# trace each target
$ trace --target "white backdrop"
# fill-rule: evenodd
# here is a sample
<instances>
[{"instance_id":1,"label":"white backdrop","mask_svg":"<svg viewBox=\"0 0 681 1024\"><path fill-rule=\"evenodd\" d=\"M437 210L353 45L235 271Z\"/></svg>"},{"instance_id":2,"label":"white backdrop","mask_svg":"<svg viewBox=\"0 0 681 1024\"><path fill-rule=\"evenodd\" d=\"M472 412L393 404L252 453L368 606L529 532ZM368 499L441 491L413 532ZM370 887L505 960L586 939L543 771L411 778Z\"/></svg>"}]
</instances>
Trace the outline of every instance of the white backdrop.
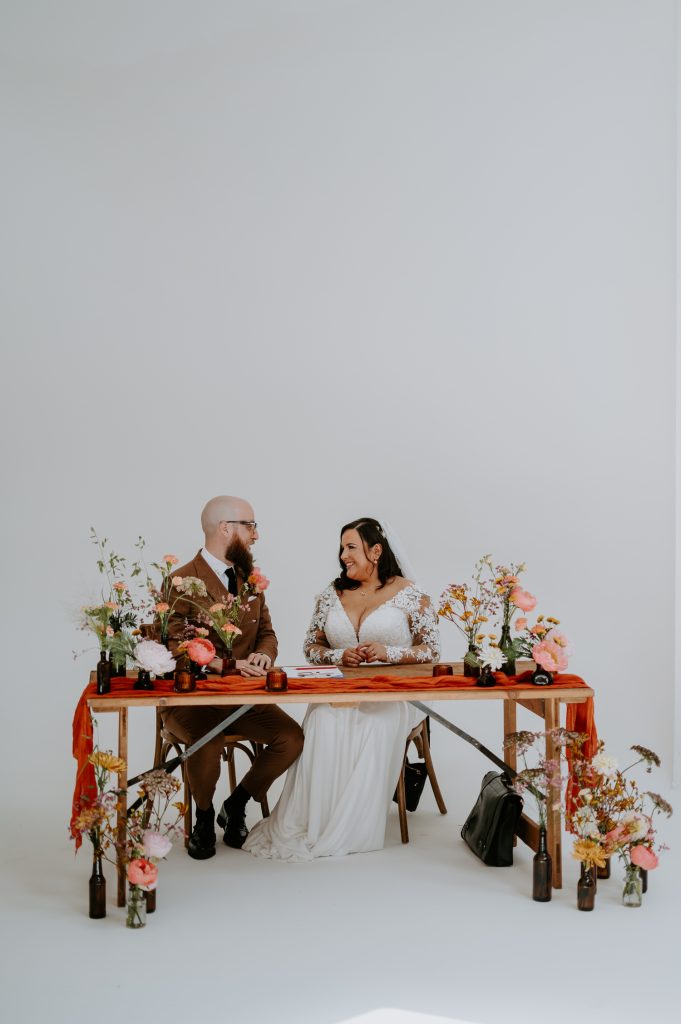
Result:
<instances>
[{"instance_id":1,"label":"white backdrop","mask_svg":"<svg viewBox=\"0 0 681 1024\"><path fill-rule=\"evenodd\" d=\"M78 606L95 596L98 582L90 524L126 553L142 533L153 556L173 550L183 561L200 546L199 509L214 493L239 493L253 502L261 531L256 560L271 578L270 603L284 661L298 660L314 594L335 574L338 527L360 514L388 517L401 534L425 588L436 597L447 581L464 579L480 553L528 562L526 585L561 622L575 649L571 667L597 687L597 724L615 753L642 742L671 762L673 724L675 216L675 5L672 0L487 3L420 1L181 3L5 2L0 34L3 159L4 520L3 653L10 750L23 766L17 802L38 787L68 815L70 716L95 655L72 661L71 650L85 645L74 627ZM151 718L140 716L133 729L133 766L149 762ZM499 723L470 707L459 719L494 743ZM463 652L453 626L443 624L444 656ZM440 766L462 755L452 747L439 752Z\"/></svg>"}]
</instances>

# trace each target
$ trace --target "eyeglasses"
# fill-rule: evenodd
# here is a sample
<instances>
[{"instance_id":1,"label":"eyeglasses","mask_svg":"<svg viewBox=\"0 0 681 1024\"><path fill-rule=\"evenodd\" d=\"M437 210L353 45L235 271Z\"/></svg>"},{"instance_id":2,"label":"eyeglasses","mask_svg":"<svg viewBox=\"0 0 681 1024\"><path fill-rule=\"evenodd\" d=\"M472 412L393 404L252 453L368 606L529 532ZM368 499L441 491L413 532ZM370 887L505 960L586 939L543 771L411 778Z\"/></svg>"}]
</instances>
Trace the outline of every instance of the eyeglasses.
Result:
<instances>
[{"instance_id":1,"label":"eyeglasses","mask_svg":"<svg viewBox=\"0 0 681 1024\"><path fill-rule=\"evenodd\" d=\"M231 521L222 521L229 524L243 525L249 528L253 532L257 532L257 522L253 521L233 520Z\"/></svg>"}]
</instances>

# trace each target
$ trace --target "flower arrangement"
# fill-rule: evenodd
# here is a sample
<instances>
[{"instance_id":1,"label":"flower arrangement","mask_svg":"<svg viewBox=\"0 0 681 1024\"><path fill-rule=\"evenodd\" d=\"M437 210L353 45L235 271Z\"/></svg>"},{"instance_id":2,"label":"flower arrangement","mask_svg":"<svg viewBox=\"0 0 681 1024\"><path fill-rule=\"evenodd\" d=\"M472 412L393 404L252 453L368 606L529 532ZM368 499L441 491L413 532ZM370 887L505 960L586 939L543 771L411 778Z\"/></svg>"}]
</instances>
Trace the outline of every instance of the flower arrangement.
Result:
<instances>
[{"instance_id":1,"label":"flower arrangement","mask_svg":"<svg viewBox=\"0 0 681 1024\"><path fill-rule=\"evenodd\" d=\"M552 810L558 810L561 804L561 787L564 780L561 774L560 763L558 759L547 759L536 752L535 745L538 741L545 742L548 735L559 746L585 740L583 736L559 728L544 732L519 731L507 734L504 741L504 749L514 749L522 762L522 766L513 780L514 789L521 795L526 792L530 793L535 799L540 828L546 829L550 797L553 793ZM528 764L528 756L531 750L535 756L531 759L536 763Z\"/></svg>"},{"instance_id":2,"label":"flower arrangement","mask_svg":"<svg viewBox=\"0 0 681 1024\"><path fill-rule=\"evenodd\" d=\"M485 634L481 630L498 608L498 591L489 577L492 566L491 555L484 555L477 561L472 578L474 585L453 583L449 585L441 595L438 611L439 616L452 622L464 635L467 641L467 651L464 658L464 665L471 669L478 669L481 664L480 656L482 643L486 639L491 642L487 647L488 652L497 638L495 634Z\"/></svg>"},{"instance_id":3,"label":"flower arrangement","mask_svg":"<svg viewBox=\"0 0 681 1024\"><path fill-rule=\"evenodd\" d=\"M132 653L134 660L138 667L154 676L162 676L174 670L176 663L169 650L162 644L152 640L143 640L136 644Z\"/></svg>"},{"instance_id":4,"label":"flower arrangement","mask_svg":"<svg viewBox=\"0 0 681 1024\"><path fill-rule=\"evenodd\" d=\"M102 751L96 748L88 759L94 770L96 785L96 795L90 799L82 798L78 814L71 826L71 838L77 840L76 852L82 838L87 838L91 842L94 855L105 855L112 843L114 835L111 819L117 808L119 796L117 790L109 790L109 776L119 774L126 771L126 763L110 751Z\"/></svg>"},{"instance_id":5,"label":"flower arrangement","mask_svg":"<svg viewBox=\"0 0 681 1024\"><path fill-rule=\"evenodd\" d=\"M606 753L602 741L592 758L582 758L576 747L573 753L573 769L578 781L578 792L574 807L567 817L568 829L576 835L572 855L588 866L605 867L608 859L616 853L624 863L627 880L625 887L625 903L627 894L627 885L631 885L633 876L632 867L653 870L659 862L656 850L656 830L653 824L654 816L659 813L671 816L673 808L659 794L649 791L641 791L636 781L627 774L638 765L645 764L647 773L661 764L658 754L643 746L635 745L630 748L637 756L633 762L623 769L619 769L616 759ZM629 905L639 905L635 900Z\"/></svg>"}]
</instances>

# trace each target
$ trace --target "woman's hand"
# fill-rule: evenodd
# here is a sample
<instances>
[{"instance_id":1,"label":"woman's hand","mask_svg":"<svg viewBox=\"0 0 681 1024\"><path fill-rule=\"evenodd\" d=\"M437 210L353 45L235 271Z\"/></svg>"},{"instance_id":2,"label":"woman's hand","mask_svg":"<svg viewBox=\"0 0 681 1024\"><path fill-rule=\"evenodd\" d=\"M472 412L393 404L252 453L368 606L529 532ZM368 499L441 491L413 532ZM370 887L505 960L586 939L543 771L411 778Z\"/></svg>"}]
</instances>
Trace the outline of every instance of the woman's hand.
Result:
<instances>
[{"instance_id":1,"label":"woman's hand","mask_svg":"<svg viewBox=\"0 0 681 1024\"><path fill-rule=\"evenodd\" d=\"M374 643L366 644L359 648L363 661L368 662L378 661L383 662L388 662L387 647L383 644L375 642Z\"/></svg>"},{"instance_id":2,"label":"woman's hand","mask_svg":"<svg viewBox=\"0 0 681 1024\"><path fill-rule=\"evenodd\" d=\"M362 652L363 648L358 647L352 648L348 648L344 650L342 655L341 664L347 667L358 667L362 661Z\"/></svg>"}]
</instances>

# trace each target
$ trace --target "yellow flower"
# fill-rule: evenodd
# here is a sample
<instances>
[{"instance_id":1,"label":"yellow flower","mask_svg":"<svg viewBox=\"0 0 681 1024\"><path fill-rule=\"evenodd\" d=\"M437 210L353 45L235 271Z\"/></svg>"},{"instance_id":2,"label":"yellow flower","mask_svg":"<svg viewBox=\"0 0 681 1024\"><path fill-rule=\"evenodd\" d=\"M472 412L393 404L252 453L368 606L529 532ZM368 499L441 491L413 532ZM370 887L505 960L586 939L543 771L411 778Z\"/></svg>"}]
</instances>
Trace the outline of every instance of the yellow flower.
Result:
<instances>
[{"instance_id":1,"label":"yellow flower","mask_svg":"<svg viewBox=\"0 0 681 1024\"><path fill-rule=\"evenodd\" d=\"M95 751L88 758L89 762L95 766L100 767L109 772L121 773L126 771L126 762L116 756L110 751Z\"/></svg>"},{"instance_id":2,"label":"yellow flower","mask_svg":"<svg viewBox=\"0 0 681 1024\"><path fill-rule=\"evenodd\" d=\"M545 616L541 615L537 617L537 623L539 623L543 621L544 617Z\"/></svg>"},{"instance_id":3,"label":"yellow flower","mask_svg":"<svg viewBox=\"0 0 681 1024\"><path fill-rule=\"evenodd\" d=\"M573 849L572 856L576 859L581 861L589 867L595 865L598 867L604 867L607 859L606 855L601 845L585 839L580 839L575 842Z\"/></svg>"},{"instance_id":4,"label":"yellow flower","mask_svg":"<svg viewBox=\"0 0 681 1024\"><path fill-rule=\"evenodd\" d=\"M179 801L172 804L173 807L178 810L179 813L183 816L187 813L188 805Z\"/></svg>"}]
</instances>

